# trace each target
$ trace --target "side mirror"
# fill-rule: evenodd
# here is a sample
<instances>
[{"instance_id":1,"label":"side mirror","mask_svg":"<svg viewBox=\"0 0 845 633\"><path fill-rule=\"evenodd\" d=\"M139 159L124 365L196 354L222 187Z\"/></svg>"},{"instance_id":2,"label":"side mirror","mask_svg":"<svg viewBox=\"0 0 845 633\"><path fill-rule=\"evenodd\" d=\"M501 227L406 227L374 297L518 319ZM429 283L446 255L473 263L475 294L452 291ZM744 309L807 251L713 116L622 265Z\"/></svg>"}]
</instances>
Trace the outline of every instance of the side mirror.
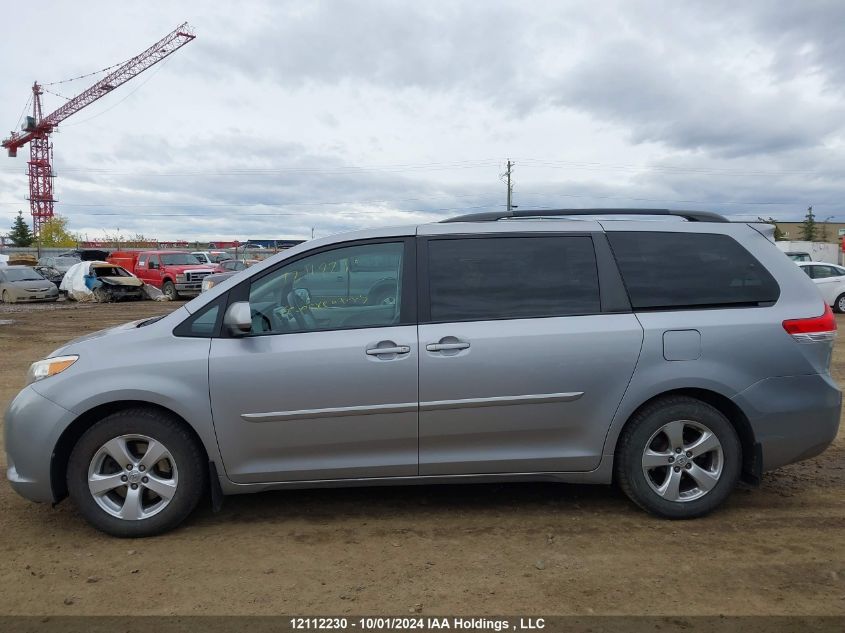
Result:
<instances>
[{"instance_id":1,"label":"side mirror","mask_svg":"<svg viewBox=\"0 0 845 633\"><path fill-rule=\"evenodd\" d=\"M232 336L240 336L250 333L252 329L252 321L251 310L249 302L236 302L229 306L224 316L224 324Z\"/></svg>"}]
</instances>

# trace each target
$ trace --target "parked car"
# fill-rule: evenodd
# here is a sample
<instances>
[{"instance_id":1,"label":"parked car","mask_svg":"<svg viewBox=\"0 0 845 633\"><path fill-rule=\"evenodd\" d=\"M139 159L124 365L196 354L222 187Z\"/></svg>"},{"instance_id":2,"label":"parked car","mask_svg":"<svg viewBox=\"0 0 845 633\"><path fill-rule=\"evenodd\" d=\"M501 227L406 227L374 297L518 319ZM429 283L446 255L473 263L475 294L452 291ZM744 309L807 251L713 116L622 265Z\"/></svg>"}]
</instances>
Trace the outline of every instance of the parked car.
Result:
<instances>
[{"instance_id":1,"label":"parked car","mask_svg":"<svg viewBox=\"0 0 845 633\"><path fill-rule=\"evenodd\" d=\"M806 252L792 251L785 251L785 253L792 261L799 262L808 262L812 261L810 254Z\"/></svg>"},{"instance_id":2,"label":"parked car","mask_svg":"<svg viewBox=\"0 0 845 633\"><path fill-rule=\"evenodd\" d=\"M11 265L0 268L0 300L4 303L47 301L56 301L58 297L58 288L34 269L27 266Z\"/></svg>"},{"instance_id":3,"label":"parked car","mask_svg":"<svg viewBox=\"0 0 845 633\"><path fill-rule=\"evenodd\" d=\"M226 272L214 273L205 277L202 282L201 287L201 292L205 292L225 280L235 275L237 271Z\"/></svg>"},{"instance_id":4,"label":"parked car","mask_svg":"<svg viewBox=\"0 0 845 633\"><path fill-rule=\"evenodd\" d=\"M798 262L798 266L811 278L822 295L826 303L832 307L834 311L845 314L845 268L834 264L819 262Z\"/></svg>"},{"instance_id":5,"label":"parked car","mask_svg":"<svg viewBox=\"0 0 845 633\"><path fill-rule=\"evenodd\" d=\"M213 266L227 260L231 259L231 255L223 251L196 251L191 253L194 256L198 259L200 263Z\"/></svg>"},{"instance_id":6,"label":"parked car","mask_svg":"<svg viewBox=\"0 0 845 633\"><path fill-rule=\"evenodd\" d=\"M230 260L223 261L217 264L214 269L216 273L229 272L236 272L247 268L261 261L256 259L239 260L229 259Z\"/></svg>"},{"instance_id":7,"label":"parked car","mask_svg":"<svg viewBox=\"0 0 845 633\"><path fill-rule=\"evenodd\" d=\"M810 280L755 227L710 213L655 210L600 211L617 221L577 219L597 211L518 211L465 216L436 224L366 230L308 241L236 274L167 316L126 324L66 344L30 368L28 382L5 414L6 473L15 490L31 500L54 503L69 495L84 518L103 531L120 536L147 536L176 527L191 513L208 489L216 505L223 495L293 487L501 481L616 482L635 504L663 518L686 519L702 516L723 503L740 480L758 485L763 472L820 454L837 435L842 394L828 371L837 323ZM354 274L375 271L394 282L389 301L362 300L371 282L351 284ZM344 274L350 287L320 291L313 275ZM639 214L670 216L669 221L633 221Z\"/></svg>"},{"instance_id":8,"label":"parked car","mask_svg":"<svg viewBox=\"0 0 845 633\"><path fill-rule=\"evenodd\" d=\"M202 263L191 253L184 251L126 251L112 253L107 261L124 267L144 282L158 288L169 298L174 300L182 296L186 297L198 295L201 291L202 279L213 272L212 268Z\"/></svg>"},{"instance_id":9,"label":"parked car","mask_svg":"<svg viewBox=\"0 0 845 633\"><path fill-rule=\"evenodd\" d=\"M81 261L78 257L56 256L47 256L39 259L38 263L35 267L40 274L57 286L59 286L66 272L73 266Z\"/></svg>"}]
</instances>

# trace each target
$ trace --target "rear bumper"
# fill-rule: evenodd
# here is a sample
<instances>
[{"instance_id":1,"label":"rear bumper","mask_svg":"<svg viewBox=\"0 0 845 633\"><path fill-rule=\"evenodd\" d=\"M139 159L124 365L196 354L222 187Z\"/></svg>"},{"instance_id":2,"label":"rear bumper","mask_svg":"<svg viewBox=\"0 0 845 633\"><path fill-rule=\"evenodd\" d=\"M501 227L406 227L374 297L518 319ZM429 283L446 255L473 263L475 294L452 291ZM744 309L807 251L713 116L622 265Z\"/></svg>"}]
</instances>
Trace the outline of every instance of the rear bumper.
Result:
<instances>
[{"instance_id":1,"label":"rear bumper","mask_svg":"<svg viewBox=\"0 0 845 633\"><path fill-rule=\"evenodd\" d=\"M755 440L761 447L763 471L771 470L784 465L813 457L824 451L836 437L839 428L841 405L841 392L831 376L824 374L769 378L756 383L732 399L747 416L754 432Z\"/></svg>"}]
</instances>

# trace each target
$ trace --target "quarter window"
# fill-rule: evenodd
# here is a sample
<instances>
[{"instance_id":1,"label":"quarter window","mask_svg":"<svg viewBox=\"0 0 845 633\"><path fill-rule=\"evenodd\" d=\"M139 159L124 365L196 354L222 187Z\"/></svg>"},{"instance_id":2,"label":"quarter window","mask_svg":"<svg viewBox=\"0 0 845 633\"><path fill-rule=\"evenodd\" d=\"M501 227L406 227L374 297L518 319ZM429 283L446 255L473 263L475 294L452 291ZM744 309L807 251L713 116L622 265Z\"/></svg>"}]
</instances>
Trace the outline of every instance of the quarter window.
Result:
<instances>
[{"instance_id":1,"label":"quarter window","mask_svg":"<svg viewBox=\"0 0 845 633\"><path fill-rule=\"evenodd\" d=\"M428 260L431 320L437 322L543 317L598 313L600 308L598 276L592 239L587 236L544 236L540 237L492 237L430 240L428 244Z\"/></svg>"},{"instance_id":2,"label":"quarter window","mask_svg":"<svg viewBox=\"0 0 845 633\"><path fill-rule=\"evenodd\" d=\"M404 243L399 242L358 245L340 248L304 257L254 281L250 285L249 300L253 315L253 333L286 333L399 325L403 297L402 276L404 260ZM367 261L369 265L356 268L354 262Z\"/></svg>"},{"instance_id":3,"label":"quarter window","mask_svg":"<svg viewBox=\"0 0 845 633\"><path fill-rule=\"evenodd\" d=\"M705 307L755 306L774 303L779 298L779 288L773 277L750 253L730 236L717 234L666 232L609 232L607 234L634 309L675 309Z\"/></svg>"}]
</instances>

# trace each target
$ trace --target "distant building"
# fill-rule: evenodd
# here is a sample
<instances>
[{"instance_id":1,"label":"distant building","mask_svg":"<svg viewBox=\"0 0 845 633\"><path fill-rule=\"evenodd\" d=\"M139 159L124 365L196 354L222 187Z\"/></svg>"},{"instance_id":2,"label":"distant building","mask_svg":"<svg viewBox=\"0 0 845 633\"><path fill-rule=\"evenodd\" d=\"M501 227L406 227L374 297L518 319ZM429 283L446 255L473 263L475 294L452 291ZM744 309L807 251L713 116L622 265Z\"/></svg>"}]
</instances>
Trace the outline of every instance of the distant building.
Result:
<instances>
[{"instance_id":1,"label":"distant building","mask_svg":"<svg viewBox=\"0 0 845 633\"><path fill-rule=\"evenodd\" d=\"M824 223L817 220L816 241L820 242L837 243L841 243L841 238L845 233L845 223L833 223L835 222ZM792 241L803 241L803 235L801 228L803 222L776 222L776 226L784 233L784 239ZM826 239L822 238L826 230Z\"/></svg>"}]
</instances>

